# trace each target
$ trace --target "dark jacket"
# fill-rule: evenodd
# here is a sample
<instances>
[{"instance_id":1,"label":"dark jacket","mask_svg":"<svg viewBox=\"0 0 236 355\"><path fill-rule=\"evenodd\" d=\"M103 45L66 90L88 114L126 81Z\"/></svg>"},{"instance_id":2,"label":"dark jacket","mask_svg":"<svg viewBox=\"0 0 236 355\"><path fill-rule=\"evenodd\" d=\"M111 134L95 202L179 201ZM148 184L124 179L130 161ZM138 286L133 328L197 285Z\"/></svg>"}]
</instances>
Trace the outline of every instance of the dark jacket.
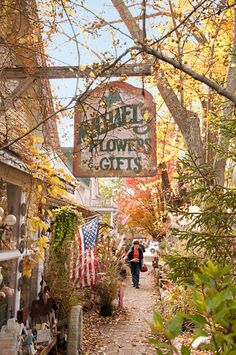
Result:
<instances>
[{"instance_id":1,"label":"dark jacket","mask_svg":"<svg viewBox=\"0 0 236 355\"><path fill-rule=\"evenodd\" d=\"M143 244L139 244L139 246L141 249L144 254L146 250L144 245Z\"/></svg>"},{"instance_id":2,"label":"dark jacket","mask_svg":"<svg viewBox=\"0 0 236 355\"><path fill-rule=\"evenodd\" d=\"M134 245L129 252L128 255L128 261L131 261L134 257ZM139 260L140 268L141 268L143 257L143 253L141 248L139 246Z\"/></svg>"}]
</instances>

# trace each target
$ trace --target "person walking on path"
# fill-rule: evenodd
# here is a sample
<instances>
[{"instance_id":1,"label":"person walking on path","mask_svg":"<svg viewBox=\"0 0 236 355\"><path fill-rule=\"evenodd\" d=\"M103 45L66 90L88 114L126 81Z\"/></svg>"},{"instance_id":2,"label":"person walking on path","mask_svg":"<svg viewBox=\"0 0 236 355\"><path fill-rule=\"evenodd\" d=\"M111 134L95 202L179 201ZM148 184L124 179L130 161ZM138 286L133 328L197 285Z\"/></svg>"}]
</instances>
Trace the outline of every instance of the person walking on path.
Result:
<instances>
[{"instance_id":1,"label":"person walking on path","mask_svg":"<svg viewBox=\"0 0 236 355\"><path fill-rule=\"evenodd\" d=\"M139 281L141 266L142 266L143 254L142 250L139 245L139 241L138 240L134 240L133 245L131 249L128 254L128 260L130 263L130 265L132 277L133 286L137 288L139 288Z\"/></svg>"}]
</instances>

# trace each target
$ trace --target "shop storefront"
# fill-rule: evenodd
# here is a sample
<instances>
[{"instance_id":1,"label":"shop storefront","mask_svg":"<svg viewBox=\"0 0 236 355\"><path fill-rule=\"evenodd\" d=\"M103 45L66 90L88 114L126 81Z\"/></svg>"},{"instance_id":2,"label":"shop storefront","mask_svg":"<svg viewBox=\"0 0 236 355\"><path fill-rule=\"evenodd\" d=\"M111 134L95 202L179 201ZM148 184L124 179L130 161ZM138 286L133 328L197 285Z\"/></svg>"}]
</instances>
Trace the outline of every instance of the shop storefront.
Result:
<instances>
[{"instance_id":1,"label":"shop storefront","mask_svg":"<svg viewBox=\"0 0 236 355\"><path fill-rule=\"evenodd\" d=\"M40 290L40 284L43 267L43 262L38 263L33 269L30 277L24 276L23 269L26 258L31 257L33 251L28 243L28 238L37 240L41 234L40 230L34 235L30 235L26 224L27 209L32 208L28 197L28 193L33 182L33 179L24 163L10 153L3 152L0 156L0 213L1 217L0 226L0 346L6 348L6 353L10 355L16 354L19 348L19 343L24 344L25 339L32 339L28 335L32 330L31 325L32 321L30 317L33 301L38 299L38 295Z\"/></svg>"},{"instance_id":2,"label":"shop storefront","mask_svg":"<svg viewBox=\"0 0 236 355\"><path fill-rule=\"evenodd\" d=\"M45 309L38 309L40 302L40 290L42 297L47 297L47 292L44 292L45 286L42 282L44 262L42 261L35 266L30 277L23 276L23 261L31 256L32 251L27 243L26 233L28 234L26 219L27 214L27 210L30 206L28 202L27 192L32 184L33 179L27 170L27 166L15 157L11 160L11 156L8 152L3 156L0 151L0 212L1 216L0 221L0 346L4 346L7 350L9 355L16 355L15 349L20 338L14 338L15 329L16 325L22 324L25 333L34 331L36 324L38 328L42 319L41 310L44 318ZM46 216L48 211L61 206L72 205L86 217L93 215L95 212L80 204L75 199L71 193L59 198L47 198L44 207ZM50 329L38 329L39 339L42 340L42 350L46 354L49 348L55 345L55 337L51 336ZM40 230L37 234L30 237L37 239L42 235ZM51 233L47 230L48 238ZM32 339L30 334L27 339ZM24 334L22 339L27 338ZM40 316L40 322L37 320Z\"/></svg>"}]
</instances>

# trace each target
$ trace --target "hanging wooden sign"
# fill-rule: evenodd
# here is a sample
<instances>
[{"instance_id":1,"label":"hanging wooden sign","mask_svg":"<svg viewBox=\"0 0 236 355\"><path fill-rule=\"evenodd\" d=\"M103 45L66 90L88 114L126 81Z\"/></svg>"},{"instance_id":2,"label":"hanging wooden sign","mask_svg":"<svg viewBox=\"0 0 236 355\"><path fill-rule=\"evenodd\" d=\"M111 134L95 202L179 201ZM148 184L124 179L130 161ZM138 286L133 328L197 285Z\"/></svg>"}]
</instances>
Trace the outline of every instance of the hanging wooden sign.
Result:
<instances>
[{"instance_id":1,"label":"hanging wooden sign","mask_svg":"<svg viewBox=\"0 0 236 355\"><path fill-rule=\"evenodd\" d=\"M111 82L105 86L99 87L92 91L86 100L83 104L77 103L75 111L74 152L74 175L78 177L131 177L154 176L156 173L156 119L155 104L151 94L145 90L137 88L129 84L122 82Z\"/></svg>"}]
</instances>

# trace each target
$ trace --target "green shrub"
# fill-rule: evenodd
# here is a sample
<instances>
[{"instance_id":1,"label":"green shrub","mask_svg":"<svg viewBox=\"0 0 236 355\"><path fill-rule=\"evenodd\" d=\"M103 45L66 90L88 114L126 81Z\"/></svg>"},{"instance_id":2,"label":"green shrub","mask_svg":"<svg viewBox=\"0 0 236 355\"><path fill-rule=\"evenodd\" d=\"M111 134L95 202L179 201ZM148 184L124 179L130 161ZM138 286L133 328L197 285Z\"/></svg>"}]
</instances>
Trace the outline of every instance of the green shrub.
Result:
<instances>
[{"instance_id":1,"label":"green shrub","mask_svg":"<svg viewBox=\"0 0 236 355\"><path fill-rule=\"evenodd\" d=\"M154 322L149 325L155 337L150 339L150 343L154 345L158 354L177 354L179 353L172 343L172 340L181 334L182 330L182 326L185 319L191 320L194 324L193 341L200 336L204 336L209 337L209 344L201 344L201 350L208 350L215 354L232 355L236 353L236 287L232 273L232 267L229 265L223 267L219 264L209 262L206 266L201 268L201 272L194 275L194 283L192 287L193 293L194 308L195 314L187 314L180 312L166 323L158 312L154 312L153 317ZM190 354L191 344L187 347L182 345L181 354ZM164 341L159 340L164 338Z\"/></svg>"},{"instance_id":2,"label":"green shrub","mask_svg":"<svg viewBox=\"0 0 236 355\"><path fill-rule=\"evenodd\" d=\"M168 320L169 319L178 312L189 313L193 311L193 291L189 288L181 286L176 286L171 289L168 290L163 300L161 300L159 306L162 310L161 313L164 318Z\"/></svg>"}]
</instances>

